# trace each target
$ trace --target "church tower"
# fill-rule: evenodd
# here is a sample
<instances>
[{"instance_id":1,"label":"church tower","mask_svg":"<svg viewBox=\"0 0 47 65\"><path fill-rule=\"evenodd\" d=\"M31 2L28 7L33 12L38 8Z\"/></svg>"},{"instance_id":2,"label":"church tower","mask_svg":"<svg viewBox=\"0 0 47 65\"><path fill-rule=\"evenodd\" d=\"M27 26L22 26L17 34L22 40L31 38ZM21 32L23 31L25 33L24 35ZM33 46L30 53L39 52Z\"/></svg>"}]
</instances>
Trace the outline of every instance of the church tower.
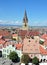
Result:
<instances>
[{"instance_id":1,"label":"church tower","mask_svg":"<svg viewBox=\"0 0 47 65\"><path fill-rule=\"evenodd\" d=\"M28 30L28 20L26 10L25 11L23 19L23 30Z\"/></svg>"}]
</instances>

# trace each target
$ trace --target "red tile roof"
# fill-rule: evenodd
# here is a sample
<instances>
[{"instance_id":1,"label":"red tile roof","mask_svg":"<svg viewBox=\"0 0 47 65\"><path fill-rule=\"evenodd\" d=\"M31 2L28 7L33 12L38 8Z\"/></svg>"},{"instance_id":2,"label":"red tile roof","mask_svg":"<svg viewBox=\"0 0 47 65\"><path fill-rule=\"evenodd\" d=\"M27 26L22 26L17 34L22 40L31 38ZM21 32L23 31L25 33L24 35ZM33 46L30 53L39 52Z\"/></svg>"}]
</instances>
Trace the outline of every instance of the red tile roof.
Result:
<instances>
[{"instance_id":1,"label":"red tile roof","mask_svg":"<svg viewBox=\"0 0 47 65\"><path fill-rule=\"evenodd\" d=\"M40 37L46 41L47 39L47 34L44 34Z\"/></svg>"},{"instance_id":2,"label":"red tile roof","mask_svg":"<svg viewBox=\"0 0 47 65\"><path fill-rule=\"evenodd\" d=\"M47 46L47 40L46 42L45 40L43 45Z\"/></svg>"},{"instance_id":3,"label":"red tile roof","mask_svg":"<svg viewBox=\"0 0 47 65\"><path fill-rule=\"evenodd\" d=\"M17 47L15 48L19 50L22 49L22 44L21 43L14 45Z\"/></svg>"},{"instance_id":4,"label":"red tile roof","mask_svg":"<svg viewBox=\"0 0 47 65\"><path fill-rule=\"evenodd\" d=\"M20 30L19 33L19 37L20 35L22 39L24 39L27 32L27 30Z\"/></svg>"},{"instance_id":5,"label":"red tile roof","mask_svg":"<svg viewBox=\"0 0 47 65\"><path fill-rule=\"evenodd\" d=\"M28 31L27 36L38 36L39 34L39 32L34 30L35 31Z\"/></svg>"},{"instance_id":6,"label":"red tile roof","mask_svg":"<svg viewBox=\"0 0 47 65\"><path fill-rule=\"evenodd\" d=\"M0 30L0 35L5 36L9 36L10 34L11 33L7 31L9 30Z\"/></svg>"},{"instance_id":7,"label":"red tile roof","mask_svg":"<svg viewBox=\"0 0 47 65\"><path fill-rule=\"evenodd\" d=\"M2 37L2 35L0 35L0 40Z\"/></svg>"},{"instance_id":8,"label":"red tile roof","mask_svg":"<svg viewBox=\"0 0 47 65\"><path fill-rule=\"evenodd\" d=\"M44 34L40 37L45 40L43 45L47 46L47 34Z\"/></svg>"},{"instance_id":9,"label":"red tile roof","mask_svg":"<svg viewBox=\"0 0 47 65\"><path fill-rule=\"evenodd\" d=\"M42 47L43 46L38 47L40 48L40 53L44 55L47 55L47 50Z\"/></svg>"},{"instance_id":10,"label":"red tile roof","mask_svg":"<svg viewBox=\"0 0 47 65\"><path fill-rule=\"evenodd\" d=\"M39 31L33 30L34 31L28 30L30 31L25 30L21 30L20 29L19 34L23 40L25 37L26 36L36 36L40 34Z\"/></svg>"},{"instance_id":11,"label":"red tile roof","mask_svg":"<svg viewBox=\"0 0 47 65\"><path fill-rule=\"evenodd\" d=\"M0 44L4 44L6 42L4 40L0 39Z\"/></svg>"}]
</instances>

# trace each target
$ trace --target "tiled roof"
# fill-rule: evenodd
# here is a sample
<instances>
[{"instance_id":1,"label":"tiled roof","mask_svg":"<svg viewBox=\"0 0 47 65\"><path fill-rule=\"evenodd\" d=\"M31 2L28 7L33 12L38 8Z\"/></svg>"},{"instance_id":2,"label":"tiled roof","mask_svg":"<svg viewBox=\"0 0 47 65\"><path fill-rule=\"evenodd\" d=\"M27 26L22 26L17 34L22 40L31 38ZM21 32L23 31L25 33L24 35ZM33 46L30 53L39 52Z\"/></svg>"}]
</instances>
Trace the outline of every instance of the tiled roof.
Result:
<instances>
[{"instance_id":1,"label":"tiled roof","mask_svg":"<svg viewBox=\"0 0 47 65\"><path fill-rule=\"evenodd\" d=\"M11 33L7 31L9 30L0 30L0 35L5 36L9 36L10 34Z\"/></svg>"},{"instance_id":2,"label":"tiled roof","mask_svg":"<svg viewBox=\"0 0 47 65\"><path fill-rule=\"evenodd\" d=\"M25 37L26 36L35 36L39 35L39 32L35 30L31 31L33 30L26 31L28 30L21 30L20 29L19 34L23 40Z\"/></svg>"},{"instance_id":3,"label":"tiled roof","mask_svg":"<svg viewBox=\"0 0 47 65\"><path fill-rule=\"evenodd\" d=\"M11 41L6 41L4 45L3 43L3 47L9 46L10 45L14 45L15 43Z\"/></svg>"},{"instance_id":4,"label":"tiled roof","mask_svg":"<svg viewBox=\"0 0 47 65\"><path fill-rule=\"evenodd\" d=\"M27 32L27 30L20 30L19 33L20 36L25 36Z\"/></svg>"},{"instance_id":5,"label":"tiled roof","mask_svg":"<svg viewBox=\"0 0 47 65\"><path fill-rule=\"evenodd\" d=\"M27 36L38 36L39 34L39 32L34 30L35 31L28 31Z\"/></svg>"},{"instance_id":6,"label":"tiled roof","mask_svg":"<svg viewBox=\"0 0 47 65\"><path fill-rule=\"evenodd\" d=\"M2 35L0 35L0 40L2 37Z\"/></svg>"},{"instance_id":7,"label":"tiled roof","mask_svg":"<svg viewBox=\"0 0 47 65\"><path fill-rule=\"evenodd\" d=\"M47 40L46 42L45 40L43 45L47 46Z\"/></svg>"},{"instance_id":8,"label":"tiled roof","mask_svg":"<svg viewBox=\"0 0 47 65\"><path fill-rule=\"evenodd\" d=\"M27 32L27 30L20 30L19 33L19 37L20 35L22 39L24 39Z\"/></svg>"},{"instance_id":9,"label":"tiled roof","mask_svg":"<svg viewBox=\"0 0 47 65\"><path fill-rule=\"evenodd\" d=\"M40 47L40 53L44 55L47 55L47 50L45 49L40 45L39 49Z\"/></svg>"},{"instance_id":10,"label":"tiled roof","mask_svg":"<svg viewBox=\"0 0 47 65\"><path fill-rule=\"evenodd\" d=\"M40 37L45 40L43 45L47 46L47 34L44 34Z\"/></svg>"},{"instance_id":11,"label":"tiled roof","mask_svg":"<svg viewBox=\"0 0 47 65\"><path fill-rule=\"evenodd\" d=\"M43 34L41 37L42 39L47 40L47 34Z\"/></svg>"},{"instance_id":12,"label":"tiled roof","mask_svg":"<svg viewBox=\"0 0 47 65\"><path fill-rule=\"evenodd\" d=\"M18 48L18 50L22 49L22 44L20 42L19 44L15 44L17 50Z\"/></svg>"},{"instance_id":13,"label":"tiled roof","mask_svg":"<svg viewBox=\"0 0 47 65\"><path fill-rule=\"evenodd\" d=\"M4 44L6 42L4 40L0 39L0 44Z\"/></svg>"}]
</instances>

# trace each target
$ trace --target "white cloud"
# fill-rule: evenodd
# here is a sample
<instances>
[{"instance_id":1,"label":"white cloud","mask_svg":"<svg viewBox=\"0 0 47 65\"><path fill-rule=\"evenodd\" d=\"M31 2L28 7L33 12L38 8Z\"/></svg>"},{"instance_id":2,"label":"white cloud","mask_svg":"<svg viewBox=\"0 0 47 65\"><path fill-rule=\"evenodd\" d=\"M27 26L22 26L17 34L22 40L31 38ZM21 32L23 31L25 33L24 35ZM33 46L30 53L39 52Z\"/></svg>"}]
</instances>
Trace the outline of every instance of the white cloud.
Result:
<instances>
[{"instance_id":1,"label":"white cloud","mask_svg":"<svg viewBox=\"0 0 47 65\"><path fill-rule=\"evenodd\" d=\"M20 25L21 23L22 22L16 21L12 21L4 20L0 20L0 24L7 24L16 25Z\"/></svg>"},{"instance_id":2,"label":"white cloud","mask_svg":"<svg viewBox=\"0 0 47 65\"><path fill-rule=\"evenodd\" d=\"M47 20L43 20L45 21L31 21L31 23L29 23L29 25L34 26L47 26Z\"/></svg>"},{"instance_id":3,"label":"white cloud","mask_svg":"<svg viewBox=\"0 0 47 65\"><path fill-rule=\"evenodd\" d=\"M31 23L29 20L29 25L34 26L47 26L47 20L41 21L33 21L32 19ZM16 21L12 21L8 20L10 21L6 20L0 20L0 24L5 24L16 25L21 25L22 23L22 21L14 20Z\"/></svg>"}]
</instances>

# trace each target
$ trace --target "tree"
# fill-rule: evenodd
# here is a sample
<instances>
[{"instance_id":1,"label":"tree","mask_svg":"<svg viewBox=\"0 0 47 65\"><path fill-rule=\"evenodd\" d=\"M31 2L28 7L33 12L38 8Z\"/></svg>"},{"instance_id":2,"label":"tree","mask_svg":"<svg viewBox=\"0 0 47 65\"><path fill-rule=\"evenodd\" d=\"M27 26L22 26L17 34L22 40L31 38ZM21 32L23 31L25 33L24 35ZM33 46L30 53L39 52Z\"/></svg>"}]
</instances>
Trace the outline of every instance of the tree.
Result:
<instances>
[{"instance_id":1,"label":"tree","mask_svg":"<svg viewBox=\"0 0 47 65\"><path fill-rule=\"evenodd\" d=\"M21 58L21 62L27 64L28 63L30 58L29 57L27 54L23 54Z\"/></svg>"},{"instance_id":2,"label":"tree","mask_svg":"<svg viewBox=\"0 0 47 65\"><path fill-rule=\"evenodd\" d=\"M18 54L14 51L12 53L11 51L9 55L9 59L10 59L14 62L18 62L19 60Z\"/></svg>"},{"instance_id":3,"label":"tree","mask_svg":"<svg viewBox=\"0 0 47 65\"><path fill-rule=\"evenodd\" d=\"M38 64L39 63L39 59L36 57L35 56L32 60L33 65L34 64Z\"/></svg>"}]
</instances>

